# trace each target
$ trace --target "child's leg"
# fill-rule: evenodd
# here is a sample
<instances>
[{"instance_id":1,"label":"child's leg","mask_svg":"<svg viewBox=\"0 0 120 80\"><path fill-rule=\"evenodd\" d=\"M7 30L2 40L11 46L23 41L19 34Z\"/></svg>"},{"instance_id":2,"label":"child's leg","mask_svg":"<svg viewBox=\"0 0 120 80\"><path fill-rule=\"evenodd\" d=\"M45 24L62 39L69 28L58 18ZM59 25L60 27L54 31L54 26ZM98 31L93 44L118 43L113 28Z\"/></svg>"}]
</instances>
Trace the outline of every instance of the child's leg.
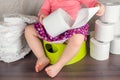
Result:
<instances>
[{"instance_id":1,"label":"child's leg","mask_svg":"<svg viewBox=\"0 0 120 80\"><path fill-rule=\"evenodd\" d=\"M82 43L84 40L84 35L80 34L75 34L77 35L72 36L69 40L67 45L62 55L59 60L58 60L56 64L50 66L45 69L47 73L50 77L55 77L58 73L63 67L66 63L67 63L76 55L80 48Z\"/></svg>"},{"instance_id":2,"label":"child's leg","mask_svg":"<svg viewBox=\"0 0 120 80\"><path fill-rule=\"evenodd\" d=\"M27 26L25 30L25 37L26 39L28 44L37 58L39 60L37 60L35 68L36 72L38 72L42 70L45 66L49 64L49 61L47 57L45 56L41 41L40 40L38 33L36 32L33 25L29 25L31 26Z\"/></svg>"}]
</instances>

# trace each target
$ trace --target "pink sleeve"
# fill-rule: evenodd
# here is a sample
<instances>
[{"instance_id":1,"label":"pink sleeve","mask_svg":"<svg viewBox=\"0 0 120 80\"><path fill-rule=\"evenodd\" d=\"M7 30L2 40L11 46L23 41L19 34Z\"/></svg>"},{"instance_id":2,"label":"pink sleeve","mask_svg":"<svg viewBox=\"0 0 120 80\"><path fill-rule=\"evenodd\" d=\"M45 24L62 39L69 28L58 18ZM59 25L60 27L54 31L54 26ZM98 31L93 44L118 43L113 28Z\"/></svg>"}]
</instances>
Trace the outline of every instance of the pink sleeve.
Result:
<instances>
[{"instance_id":1,"label":"pink sleeve","mask_svg":"<svg viewBox=\"0 0 120 80\"><path fill-rule=\"evenodd\" d=\"M87 7L93 7L100 1L96 0L80 0L81 4L82 3Z\"/></svg>"},{"instance_id":2,"label":"pink sleeve","mask_svg":"<svg viewBox=\"0 0 120 80\"><path fill-rule=\"evenodd\" d=\"M50 12L50 0L44 0L43 4L38 14L39 17L41 13L42 15L42 13L46 15L48 15Z\"/></svg>"}]
</instances>

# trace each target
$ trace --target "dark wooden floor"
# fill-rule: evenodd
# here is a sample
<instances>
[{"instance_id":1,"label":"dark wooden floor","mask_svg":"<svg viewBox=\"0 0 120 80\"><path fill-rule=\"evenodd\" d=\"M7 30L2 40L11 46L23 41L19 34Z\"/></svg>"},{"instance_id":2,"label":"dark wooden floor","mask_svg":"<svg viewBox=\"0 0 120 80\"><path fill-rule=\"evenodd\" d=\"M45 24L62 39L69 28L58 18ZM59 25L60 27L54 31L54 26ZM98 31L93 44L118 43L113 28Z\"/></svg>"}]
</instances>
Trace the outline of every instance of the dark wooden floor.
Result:
<instances>
[{"instance_id":1,"label":"dark wooden floor","mask_svg":"<svg viewBox=\"0 0 120 80\"><path fill-rule=\"evenodd\" d=\"M30 54L25 57L25 58L15 62L11 63L7 64L9 63L0 62L0 80L120 80L120 55L112 55L111 53L109 60L103 61L97 61L93 59L89 56L89 51L86 57L82 60L74 64L67 66L64 67L60 73L56 77L52 79L47 76L45 72L46 71L42 71L38 73L35 72L34 69L36 59L32 52Z\"/></svg>"}]
</instances>

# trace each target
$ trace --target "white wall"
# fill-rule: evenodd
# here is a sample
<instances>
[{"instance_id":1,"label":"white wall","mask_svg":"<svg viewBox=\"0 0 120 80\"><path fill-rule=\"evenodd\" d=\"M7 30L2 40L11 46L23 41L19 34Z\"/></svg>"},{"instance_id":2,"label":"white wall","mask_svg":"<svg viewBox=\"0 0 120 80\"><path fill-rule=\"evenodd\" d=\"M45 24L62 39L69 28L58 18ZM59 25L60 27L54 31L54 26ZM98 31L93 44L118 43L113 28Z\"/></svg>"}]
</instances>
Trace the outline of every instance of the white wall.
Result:
<instances>
[{"instance_id":1,"label":"white wall","mask_svg":"<svg viewBox=\"0 0 120 80\"><path fill-rule=\"evenodd\" d=\"M10 13L17 13L30 14L35 14L36 15L37 14L40 7L43 1L44 0L0 0L0 19L1 19L3 14Z\"/></svg>"}]
</instances>

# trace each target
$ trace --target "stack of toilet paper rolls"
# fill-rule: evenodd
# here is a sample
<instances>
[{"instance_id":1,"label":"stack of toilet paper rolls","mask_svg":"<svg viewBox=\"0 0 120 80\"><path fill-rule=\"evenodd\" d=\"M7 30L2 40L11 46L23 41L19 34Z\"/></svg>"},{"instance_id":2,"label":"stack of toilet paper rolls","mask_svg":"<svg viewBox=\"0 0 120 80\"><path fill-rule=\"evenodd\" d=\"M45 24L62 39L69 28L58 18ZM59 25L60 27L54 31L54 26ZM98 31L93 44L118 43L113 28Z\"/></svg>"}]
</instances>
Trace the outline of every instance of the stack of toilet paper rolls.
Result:
<instances>
[{"instance_id":1,"label":"stack of toilet paper rolls","mask_svg":"<svg viewBox=\"0 0 120 80\"><path fill-rule=\"evenodd\" d=\"M95 36L91 37L90 42L90 56L95 59L98 60L107 60L109 58L109 54L110 52L114 54L120 54L120 46L117 44L120 44L120 4L118 3L104 3L105 5L105 12L103 16L102 16L97 20L96 20L95 24L95 28L94 35Z\"/></svg>"}]
</instances>

